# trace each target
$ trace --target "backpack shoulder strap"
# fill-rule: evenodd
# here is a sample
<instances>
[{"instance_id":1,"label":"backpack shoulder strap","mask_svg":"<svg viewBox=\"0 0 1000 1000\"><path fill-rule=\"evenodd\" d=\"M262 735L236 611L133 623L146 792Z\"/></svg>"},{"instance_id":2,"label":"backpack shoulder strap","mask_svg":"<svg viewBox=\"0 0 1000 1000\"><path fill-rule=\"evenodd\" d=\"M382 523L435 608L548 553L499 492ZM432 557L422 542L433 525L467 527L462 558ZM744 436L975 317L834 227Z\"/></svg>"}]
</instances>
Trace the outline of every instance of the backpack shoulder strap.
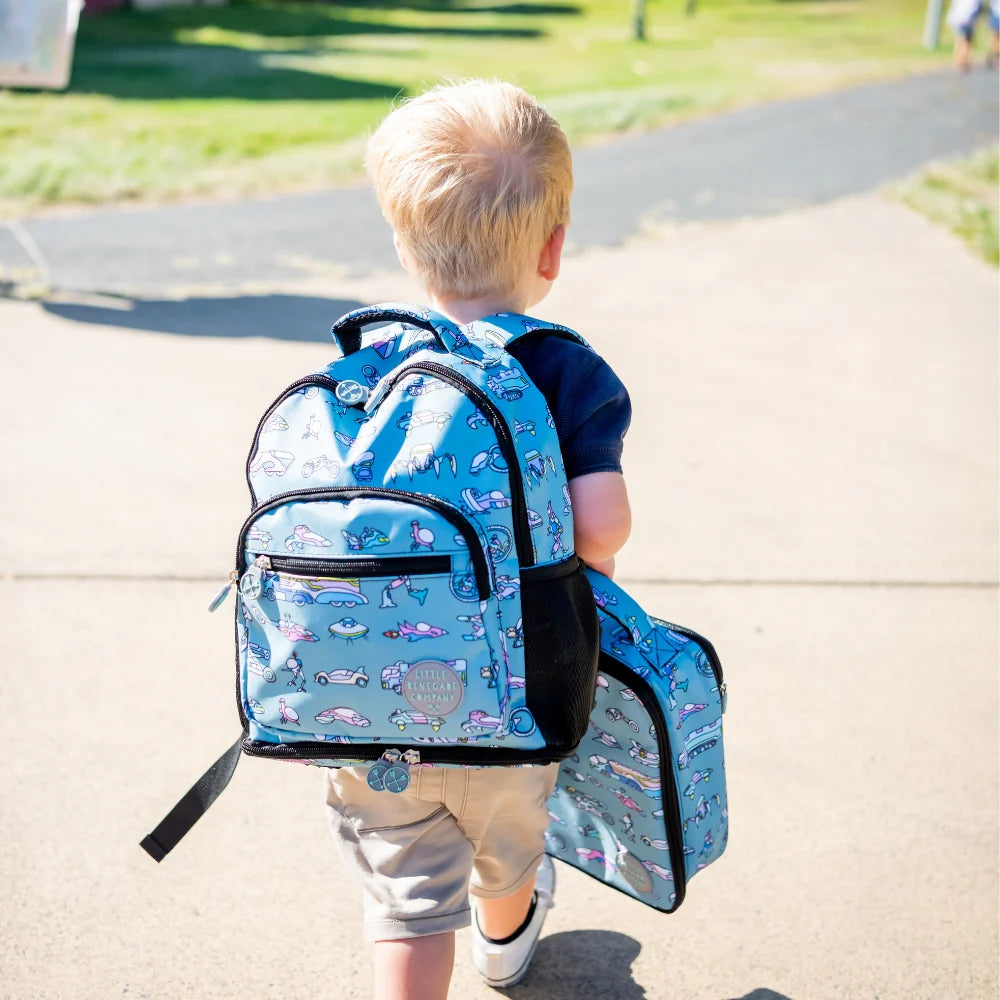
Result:
<instances>
[{"instance_id":1,"label":"backpack shoulder strap","mask_svg":"<svg viewBox=\"0 0 1000 1000\"><path fill-rule=\"evenodd\" d=\"M520 314L512 313L499 313L465 325L463 328L471 341L490 343L508 350L515 343L538 337L555 336L576 342L591 350L591 346L580 335L570 328L559 324L551 323Z\"/></svg>"}]
</instances>

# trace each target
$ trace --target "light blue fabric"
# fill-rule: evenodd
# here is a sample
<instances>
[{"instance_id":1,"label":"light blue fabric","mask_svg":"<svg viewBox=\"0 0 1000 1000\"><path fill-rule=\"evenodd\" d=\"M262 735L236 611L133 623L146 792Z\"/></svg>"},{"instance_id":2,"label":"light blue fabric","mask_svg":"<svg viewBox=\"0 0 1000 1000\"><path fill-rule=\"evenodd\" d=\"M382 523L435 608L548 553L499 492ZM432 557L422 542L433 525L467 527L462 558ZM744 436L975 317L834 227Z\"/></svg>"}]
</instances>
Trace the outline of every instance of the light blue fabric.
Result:
<instances>
[{"instance_id":1,"label":"light blue fabric","mask_svg":"<svg viewBox=\"0 0 1000 1000\"><path fill-rule=\"evenodd\" d=\"M460 328L431 311L392 303L356 311L347 321L407 312L434 326L437 334L401 321L366 333L361 348L292 385L262 417L246 468L255 510L241 531L237 628L241 696L251 739L265 743L453 744L533 749L546 745L526 705L519 567L562 563L573 554L572 510L554 423L543 396L503 348L546 324L521 315L497 315ZM583 341L566 328L554 327L564 336Z\"/></svg>"},{"instance_id":2,"label":"light blue fabric","mask_svg":"<svg viewBox=\"0 0 1000 1000\"><path fill-rule=\"evenodd\" d=\"M601 663L589 732L573 757L563 763L549 807L551 822L545 836L548 853L653 907L668 912L681 904L688 879L721 856L728 840L728 808L721 719L725 709L725 683L712 646L695 633L646 614L624 590L608 578L587 569L601 618Z\"/></svg>"}]
</instances>

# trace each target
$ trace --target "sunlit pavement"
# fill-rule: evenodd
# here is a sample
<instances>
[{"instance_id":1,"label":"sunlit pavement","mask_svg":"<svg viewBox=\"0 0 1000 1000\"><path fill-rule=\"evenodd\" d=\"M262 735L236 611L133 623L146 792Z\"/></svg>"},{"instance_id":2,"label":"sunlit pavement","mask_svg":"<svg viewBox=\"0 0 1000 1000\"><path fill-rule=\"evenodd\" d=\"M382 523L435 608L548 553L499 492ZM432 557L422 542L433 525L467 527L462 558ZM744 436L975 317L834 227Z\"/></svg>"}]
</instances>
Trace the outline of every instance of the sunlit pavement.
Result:
<instances>
[{"instance_id":1,"label":"sunlit pavement","mask_svg":"<svg viewBox=\"0 0 1000 1000\"><path fill-rule=\"evenodd\" d=\"M766 218L676 226L571 259L541 314L575 326L609 359L631 389L636 416L624 456L636 521L618 576L650 610L709 635L723 657L730 693L725 735L732 832L726 857L693 880L681 911L665 917L561 865L556 901L529 977L510 995L541 1000L917 1000L984 1000L997 990L997 273L924 219L872 195ZM0 562L9 654L2 689L10 742L2 774L0 995L12 998L362 998L370 995L369 951L360 938L358 891L327 839L319 775L312 769L246 759L220 801L162 865L154 865L137 842L236 735L230 607L213 616L204 609L231 567L236 530L248 508L241 469L258 414L289 380L327 360L325 328L344 304L417 295L395 272L349 280L331 272L232 298L216 294L205 336L197 336L198 299L165 310L77 297L49 304L0 300L5 424ZM471 970L467 931L460 936L452 1000L494 997ZM255 303L270 304L271 337L254 325Z\"/></svg>"}]
</instances>

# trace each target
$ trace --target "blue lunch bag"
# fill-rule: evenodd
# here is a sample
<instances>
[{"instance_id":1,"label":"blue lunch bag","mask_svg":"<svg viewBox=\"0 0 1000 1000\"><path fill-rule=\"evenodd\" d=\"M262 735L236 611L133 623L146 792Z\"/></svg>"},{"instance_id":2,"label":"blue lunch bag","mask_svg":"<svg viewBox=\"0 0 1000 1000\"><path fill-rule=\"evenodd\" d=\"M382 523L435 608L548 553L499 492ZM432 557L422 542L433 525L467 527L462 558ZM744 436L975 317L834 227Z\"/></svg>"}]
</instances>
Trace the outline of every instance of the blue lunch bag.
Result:
<instances>
[{"instance_id":1,"label":"blue lunch bag","mask_svg":"<svg viewBox=\"0 0 1000 1000\"><path fill-rule=\"evenodd\" d=\"M688 880L723 855L728 839L728 811L721 721L726 708L726 687L719 658L710 642L691 630L646 614L636 602L610 579L587 568L601 623L601 644L595 700L587 735L574 754L561 763L557 784L549 803L551 821L545 835L547 853L659 910L672 913L683 902Z\"/></svg>"}]
</instances>

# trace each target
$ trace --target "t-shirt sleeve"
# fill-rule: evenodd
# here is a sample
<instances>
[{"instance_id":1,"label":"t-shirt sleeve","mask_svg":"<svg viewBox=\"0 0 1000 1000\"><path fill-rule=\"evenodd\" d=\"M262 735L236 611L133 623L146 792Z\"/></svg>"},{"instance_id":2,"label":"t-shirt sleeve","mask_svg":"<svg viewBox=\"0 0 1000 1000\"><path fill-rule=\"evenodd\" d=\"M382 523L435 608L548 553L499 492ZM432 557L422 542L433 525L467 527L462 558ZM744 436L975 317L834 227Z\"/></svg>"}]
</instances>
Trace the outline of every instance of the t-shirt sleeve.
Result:
<instances>
[{"instance_id":1,"label":"t-shirt sleeve","mask_svg":"<svg viewBox=\"0 0 1000 1000\"><path fill-rule=\"evenodd\" d=\"M607 363L597 355L591 355L588 363L577 368L574 378L563 381L553 414L563 456L567 479L602 471L622 472L623 438L631 422L631 402L626 388Z\"/></svg>"}]
</instances>

